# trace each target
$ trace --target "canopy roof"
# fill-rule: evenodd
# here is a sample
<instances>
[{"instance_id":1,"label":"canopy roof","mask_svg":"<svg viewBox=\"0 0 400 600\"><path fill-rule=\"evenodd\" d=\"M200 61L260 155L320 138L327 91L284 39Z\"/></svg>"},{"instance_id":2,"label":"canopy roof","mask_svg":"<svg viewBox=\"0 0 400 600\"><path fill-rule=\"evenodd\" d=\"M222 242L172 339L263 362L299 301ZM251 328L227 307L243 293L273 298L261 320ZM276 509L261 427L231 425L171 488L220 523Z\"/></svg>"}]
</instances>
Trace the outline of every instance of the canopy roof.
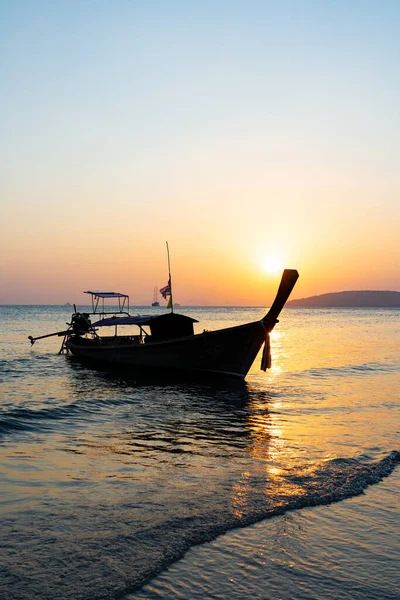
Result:
<instances>
[{"instance_id":1,"label":"canopy roof","mask_svg":"<svg viewBox=\"0 0 400 600\"><path fill-rule=\"evenodd\" d=\"M115 317L105 318L98 321L92 324L93 327L111 326L118 325L141 325L146 323L154 317L151 316L128 316L124 317Z\"/></svg>"},{"instance_id":2,"label":"canopy roof","mask_svg":"<svg viewBox=\"0 0 400 600\"><path fill-rule=\"evenodd\" d=\"M163 315L152 315L117 317L105 318L98 321L92 324L93 327L111 326L124 325L147 325L155 321L162 321L166 319L169 320L171 313ZM174 312L173 317L180 321L189 321L193 323L198 321L189 317L182 315L178 315Z\"/></svg>"},{"instance_id":3,"label":"canopy roof","mask_svg":"<svg viewBox=\"0 0 400 600\"><path fill-rule=\"evenodd\" d=\"M85 291L82 293L92 294L90 295L94 296L98 298L128 298L128 295L120 293L114 292L110 292L90 291Z\"/></svg>"}]
</instances>

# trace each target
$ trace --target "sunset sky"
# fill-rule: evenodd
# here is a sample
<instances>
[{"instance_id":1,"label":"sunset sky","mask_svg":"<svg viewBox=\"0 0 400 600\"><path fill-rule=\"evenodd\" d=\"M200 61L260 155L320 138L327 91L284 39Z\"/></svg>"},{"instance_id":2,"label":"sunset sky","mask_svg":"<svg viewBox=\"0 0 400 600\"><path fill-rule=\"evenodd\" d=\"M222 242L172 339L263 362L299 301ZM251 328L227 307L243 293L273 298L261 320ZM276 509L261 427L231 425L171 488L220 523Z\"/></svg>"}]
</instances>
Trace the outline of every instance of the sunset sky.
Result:
<instances>
[{"instance_id":1,"label":"sunset sky","mask_svg":"<svg viewBox=\"0 0 400 600\"><path fill-rule=\"evenodd\" d=\"M170 242L175 299L182 304L229 305L265 305L271 301L279 277L267 270L271 260L301 272L293 297L353 289L400 289L400 4L397 0L167 1L84 1L0 0L1 133L0 138L1 266L0 303L43 304L71 302L82 303L84 289L107 289L131 294L131 304L150 304L154 286L163 287L168 279L165 240Z\"/></svg>"}]
</instances>

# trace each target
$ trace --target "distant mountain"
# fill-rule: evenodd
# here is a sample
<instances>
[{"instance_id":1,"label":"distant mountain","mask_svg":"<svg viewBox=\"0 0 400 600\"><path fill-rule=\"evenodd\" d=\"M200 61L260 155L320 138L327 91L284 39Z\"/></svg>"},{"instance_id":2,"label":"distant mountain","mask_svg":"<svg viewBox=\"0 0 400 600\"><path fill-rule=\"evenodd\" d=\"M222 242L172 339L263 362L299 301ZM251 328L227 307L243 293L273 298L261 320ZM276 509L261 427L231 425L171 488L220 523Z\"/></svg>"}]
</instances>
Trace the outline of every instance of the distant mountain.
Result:
<instances>
[{"instance_id":1,"label":"distant mountain","mask_svg":"<svg viewBox=\"0 0 400 600\"><path fill-rule=\"evenodd\" d=\"M323 308L334 307L389 308L400 308L400 292L394 291L342 291L344 292L330 293L293 300L287 302L286 306L290 308Z\"/></svg>"}]
</instances>

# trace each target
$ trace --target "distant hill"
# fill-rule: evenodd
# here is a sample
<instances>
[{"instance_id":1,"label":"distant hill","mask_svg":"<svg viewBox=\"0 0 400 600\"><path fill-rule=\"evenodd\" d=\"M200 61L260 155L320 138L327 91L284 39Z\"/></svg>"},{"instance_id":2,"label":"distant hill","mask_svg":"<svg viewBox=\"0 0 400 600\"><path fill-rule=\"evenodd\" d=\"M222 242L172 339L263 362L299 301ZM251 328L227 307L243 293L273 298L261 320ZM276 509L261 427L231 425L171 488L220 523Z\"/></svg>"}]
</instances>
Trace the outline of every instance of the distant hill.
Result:
<instances>
[{"instance_id":1,"label":"distant hill","mask_svg":"<svg viewBox=\"0 0 400 600\"><path fill-rule=\"evenodd\" d=\"M400 308L400 292L394 291L342 291L344 292L330 293L293 300L287 302L286 306L290 308L312 308L345 307L376 308Z\"/></svg>"}]
</instances>

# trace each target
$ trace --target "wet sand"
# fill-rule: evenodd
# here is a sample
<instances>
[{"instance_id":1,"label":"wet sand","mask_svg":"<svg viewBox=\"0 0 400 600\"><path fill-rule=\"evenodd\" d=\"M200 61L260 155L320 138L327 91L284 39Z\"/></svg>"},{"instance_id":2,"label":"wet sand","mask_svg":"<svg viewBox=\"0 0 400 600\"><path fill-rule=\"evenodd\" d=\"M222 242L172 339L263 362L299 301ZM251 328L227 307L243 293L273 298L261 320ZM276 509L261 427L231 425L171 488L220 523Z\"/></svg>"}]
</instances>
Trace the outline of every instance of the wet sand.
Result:
<instances>
[{"instance_id":1,"label":"wet sand","mask_svg":"<svg viewBox=\"0 0 400 600\"><path fill-rule=\"evenodd\" d=\"M191 549L182 560L176 563L137 593L128 595L125 600L137 600L189 598L193 600L226 599L304 600L308 599L357 600L397 600L400 596L400 582L398 567L400 558L399 529L399 511L400 471L398 467L387 479L367 489L366 493L331 505L296 510L243 529L236 529L210 543Z\"/></svg>"}]
</instances>

